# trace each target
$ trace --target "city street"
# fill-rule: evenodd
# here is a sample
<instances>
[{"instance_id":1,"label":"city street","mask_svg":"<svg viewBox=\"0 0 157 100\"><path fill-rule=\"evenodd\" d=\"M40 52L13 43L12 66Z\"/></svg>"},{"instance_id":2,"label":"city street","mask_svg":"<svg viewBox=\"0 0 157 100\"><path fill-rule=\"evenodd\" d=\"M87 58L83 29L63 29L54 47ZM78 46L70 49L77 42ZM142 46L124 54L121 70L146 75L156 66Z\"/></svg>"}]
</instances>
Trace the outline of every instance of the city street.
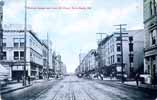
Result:
<instances>
[{"instance_id":1,"label":"city street","mask_svg":"<svg viewBox=\"0 0 157 100\"><path fill-rule=\"evenodd\" d=\"M33 86L20 90L6 94L2 95L2 100L155 100L155 94L151 93L149 90L145 90L145 91L135 88L133 88L125 86L122 84L112 81L103 81L93 80L89 80L78 78L75 76L67 76L69 77L65 77L63 80L51 81L43 82L34 84Z\"/></svg>"}]
</instances>

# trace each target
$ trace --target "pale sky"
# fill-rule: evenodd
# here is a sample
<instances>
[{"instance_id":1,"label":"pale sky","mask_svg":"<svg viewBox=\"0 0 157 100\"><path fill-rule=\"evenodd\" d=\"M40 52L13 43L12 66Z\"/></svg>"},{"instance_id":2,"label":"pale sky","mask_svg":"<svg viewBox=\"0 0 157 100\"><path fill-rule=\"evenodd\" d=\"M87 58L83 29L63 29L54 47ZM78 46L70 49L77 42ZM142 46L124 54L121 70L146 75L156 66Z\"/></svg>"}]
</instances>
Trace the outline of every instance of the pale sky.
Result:
<instances>
[{"instance_id":1,"label":"pale sky","mask_svg":"<svg viewBox=\"0 0 157 100\"><path fill-rule=\"evenodd\" d=\"M67 66L67 72L74 72L75 68L79 65L79 53L82 52L82 53L90 51L90 49L97 49L97 40L99 37L95 34L100 32L105 33L111 33L115 31L115 27L112 25L121 24L128 24L127 29L139 29L143 28L143 7L142 0L28 0L28 7L47 7L51 8L56 7L76 7L80 6L85 7L91 7L91 9L80 10L80 9L49 9L42 10L36 9L28 9L28 24L32 25L33 31L37 33L40 38L46 38L46 33L49 33L50 38L53 43L53 50L56 50L62 56L62 60ZM5 0L4 11L4 19L3 24L24 24L24 0Z\"/></svg>"}]
</instances>

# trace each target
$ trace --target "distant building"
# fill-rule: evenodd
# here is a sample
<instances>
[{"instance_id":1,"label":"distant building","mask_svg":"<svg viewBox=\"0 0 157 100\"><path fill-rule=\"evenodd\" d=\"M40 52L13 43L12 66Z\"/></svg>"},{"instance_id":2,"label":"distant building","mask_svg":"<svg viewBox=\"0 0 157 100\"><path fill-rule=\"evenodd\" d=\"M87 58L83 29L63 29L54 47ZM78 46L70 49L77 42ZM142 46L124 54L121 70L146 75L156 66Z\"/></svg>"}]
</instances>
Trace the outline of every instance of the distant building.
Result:
<instances>
[{"instance_id":1,"label":"distant building","mask_svg":"<svg viewBox=\"0 0 157 100\"><path fill-rule=\"evenodd\" d=\"M157 1L155 0L143 0L144 8L144 20L145 36L144 45L145 51L144 49L145 54L144 59L144 69L145 73L149 75L151 79L151 84L156 84L157 82L157 8L156 4L157 6Z\"/></svg>"},{"instance_id":2,"label":"distant building","mask_svg":"<svg viewBox=\"0 0 157 100\"><path fill-rule=\"evenodd\" d=\"M79 62L80 64L86 55L85 53L80 53L79 56Z\"/></svg>"},{"instance_id":3,"label":"distant building","mask_svg":"<svg viewBox=\"0 0 157 100\"><path fill-rule=\"evenodd\" d=\"M62 55L57 55L55 51L54 50L52 58L52 62L54 73L52 74L57 75L65 75L67 73L66 66L62 61L61 56Z\"/></svg>"},{"instance_id":4,"label":"distant building","mask_svg":"<svg viewBox=\"0 0 157 100\"><path fill-rule=\"evenodd\" d=\"M48 78L48 77L49 63L48 65L49 61L48 63L48 46L44 43L42 41L43 46L42 44L42 51L43 57L42 55L43 63L43 72L42 75L43 73L43 78Z\"/></svg>"},{"instance_id":5,"label":"distant building","mask_svg":"<svg viewBox=\"0 0 157 100\"><path fill-rule=\"evenodd\" d=\"M3 30L2 26L3 16L3 8L4 2L2 1L0 1L0 61L2 59L3 53Z\"/></svg>"},{"instance_id":6,"label":"distant building","mask_svg":"<svg viewBox=\"0 0 157 100\"><path fill-rule=\"evenodd\" d=\"M97 67L95 58L95 54L96 50L93 49L91 50L84 56L79 65L77 69L76 70L77 73L83 73L81 74L91 72L93 71L93 73L96 68ZM80 58L80 55L79 56Z\"/></svg>"},{"instance_id":7,"label":"distant building","mask_svg":"<svg viewBox=\"0 0 157 100\"><path fill-rule=\"evenodd\" d=\"M44 71L44 77L51 77L53 73L53 69L52 60L52 55L53 57L52 52L52 41L50 40L42 40L43 46L43 55L44 53L43 57Z\"/></svg>"}]
</instances>

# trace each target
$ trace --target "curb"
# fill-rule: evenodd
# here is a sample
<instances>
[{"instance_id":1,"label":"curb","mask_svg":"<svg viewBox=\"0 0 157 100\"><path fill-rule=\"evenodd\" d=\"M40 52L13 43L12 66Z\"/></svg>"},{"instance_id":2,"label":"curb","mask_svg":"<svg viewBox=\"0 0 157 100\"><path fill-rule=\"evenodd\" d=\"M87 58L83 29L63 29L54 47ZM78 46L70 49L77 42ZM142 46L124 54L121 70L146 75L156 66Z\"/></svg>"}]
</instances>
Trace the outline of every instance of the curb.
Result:
<instances>
[{"instance_id":1,"label":"curb","mask_svg":"<svg viewBox=\"0 0 157 100\"><path fill-rule=\"evenodd\" d=\"M31 85L25 86L20 87L15 89L11 89L3 92L0 92L0 94L4 94L12 92L18 90L26 88L32 86L32 83Z\"/></svg>"}]
</instances>

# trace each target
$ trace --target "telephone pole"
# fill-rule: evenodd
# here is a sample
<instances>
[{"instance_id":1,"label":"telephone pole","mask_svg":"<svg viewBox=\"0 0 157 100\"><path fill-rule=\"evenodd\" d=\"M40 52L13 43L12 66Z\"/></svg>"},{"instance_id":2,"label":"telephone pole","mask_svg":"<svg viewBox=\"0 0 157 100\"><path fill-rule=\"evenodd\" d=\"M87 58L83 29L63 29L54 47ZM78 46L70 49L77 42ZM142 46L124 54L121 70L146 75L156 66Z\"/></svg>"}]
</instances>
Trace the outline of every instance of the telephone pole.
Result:
<instances>
[{"instance_id":1,"label":"telephone pole","mask_svg":"<svg viewBox=\"0 0 157 100\"><path fill-rule=\"evenodd\" d=\"M123 41L122 34L122 30L124 26L127 26L127 24L121 24L117 25L113 25L119 27L118 29L120 32L120 39L121 53L121 74L122 74L121 78L121 82L124 83L124 70L123 57Z\"/></svg>"},{"instance_id":2,"label":"telephone pole","mask_svg":"<svg viewBox=\"0 0 157 100\"><path fill-rule=\"evenodd\" d=\"M98 43L103 40L103 35L108 34L106 33L97 33L95 34L100 35L100 40L98 40Z\"/></svg>"},{"instance_id":3,"label":"telephone pole","mask_svg":"<svg viewBox=\"0 0 157 100\"><path fill-rule=\"evenodd\" d=\"M2 26L3 16L3 9L4 1L2 1L4 0L0 1L0 17L1 15L0 22L0 60L4 59L3 58L3 30Z\"/></svg>"},{"instance_id":4,"label":"telephone pole","mask_svg":"<svg viewBox=\"0 0 157 100\"><path fill-rule=\"evenodd\" d=\"M47 79L49 79L49 34L47 32L47 46L48 50L47 55Z\"/></svg>"},{"instance_id":5,"label":"telephone pole","mask_svg":"<svg viewBox=\"0 0 157 100\"><path fill-rule=\"evenodd\" d=\"M27 34L26 36L27 32L27 0L25 0L25 15L24 22L25 20L24 33L24 65L23 78L23 85L26 86L26 49L27 43L26 45L27 41L27 36L26 38Z\"/></svg>"}]
</instances>

